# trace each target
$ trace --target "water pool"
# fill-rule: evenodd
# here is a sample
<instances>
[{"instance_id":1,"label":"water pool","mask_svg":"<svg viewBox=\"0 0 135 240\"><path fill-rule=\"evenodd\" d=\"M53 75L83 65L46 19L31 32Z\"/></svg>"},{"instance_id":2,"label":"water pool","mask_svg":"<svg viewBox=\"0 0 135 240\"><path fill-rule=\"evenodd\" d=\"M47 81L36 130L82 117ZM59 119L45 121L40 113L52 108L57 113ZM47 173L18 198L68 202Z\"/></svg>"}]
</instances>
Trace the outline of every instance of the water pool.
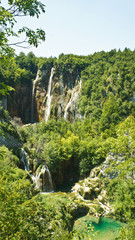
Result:
<instances>
[{"instance_id":1,"label":"water pool","mask_svg":"<svg viewBox=\"0 0 135 240\"><path fill-rule=\"evenodd\" d=\"M115 240L115 239L118 235L118 230L126 224L124 224L111 218L103 217L101 217L99 221L95 218L90 216L86 216L76 220L74 227L74 230L78 232L78 234L82 235L84 234L84 238L82 239L88 239L90 238L92 240ZM85 234L83 233L85 232Z\"/></svg>"},{"instance_id":2,"label":"water pool","mask_svg":"<svg viewBox=\"0 0 135 240\"><path fill-rule=\"evenodd\" d=\"M120 228L124 226L124 224L120 222L113 219L109 218L102 217L98 223L94 222L92 222L92 226L94 227L95 237L93 235L92 239L95 240L113 240L118 236L118 232Z\"/></svg>"}]
</instances>

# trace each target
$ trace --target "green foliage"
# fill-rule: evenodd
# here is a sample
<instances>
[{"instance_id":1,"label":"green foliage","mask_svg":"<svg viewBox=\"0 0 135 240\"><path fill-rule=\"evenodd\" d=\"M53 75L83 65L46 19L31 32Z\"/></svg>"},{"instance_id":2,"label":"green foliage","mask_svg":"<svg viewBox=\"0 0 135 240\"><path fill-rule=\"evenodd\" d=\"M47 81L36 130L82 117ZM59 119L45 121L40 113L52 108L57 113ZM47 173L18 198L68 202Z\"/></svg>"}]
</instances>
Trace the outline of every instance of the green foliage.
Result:
<instances>
[{"instance_id":1,"label":"green foliage","mask_svg":"<svg viewBox=\"0 0 135 240\"><path fill-rule=\"evenodd\" d=\"M120 179L112 180L108 188L108 194L113 202L115 210L115 216L120 219L118 220L125 221L129 221L132 219L134 219L135 205L135 197L134 199L135 194L134 185L131 179L119 178Z\"/></svg>"},{"instance_id":2,"label":"green foliage","mask_svg":"<svg viewBox=\"0 0 135 240\"><path fill-rule=\"evenodd\" d=\"M22 52L18 55L20 56L16 56L15 60L17 65L18 71L18 76L16 80L16 83L20 83L22 87L23 86L26 85L31 87L32 81L33 80L35 79L37 72L37 59L33 53L31 52L28 53L28 55L26 55Z\"/></svg>"},{"instance_id":3,"label":"green foliage","mask_svg":"<svg viewBox=\"0 0 135 240\"><path fill-rule=\"evenodd\" d=\"M33 198L33 191L30 182L23 179L13 182L9 185L6 180L4 182L2 177L0 180L0 226L1 230L0 235L0 239L42 239L48 236L46 229L47 229L47 223L46 225L47 221L49 226L49 224L48 217L44 211L42 204L40 204L34 196ZM43 219L42 221L40 220Z\"/></svg>"},{"instance_id":4,"label":"green foliage","mask_svg":"<svg viewBox=\"0 0 135 240\"><path fill-rule=\"evenodd\" d=\"M91 170L94 166L98 165L104 161L108 153L113 146L114 140L113 138L107 138L111 136L107 133L106 136L107 140L103 135L99 136L97 131L95 129L95 123L93 124L90 120L86 119L84 122L78 121L71 125L69 122L65 122L62 120L57 121L51 120L46 123L44 121L35 125L22 128L20 133L21 133L24 142L27 142L23 145L30 150L30 154L32 159L37 159L41 162L47 164L52 174L54 174L54 178L59 179L59 182L64 181L64 175L66 178L66 174L67 170L69 174L68 179L72 178L76 180L80 177L88 176Z\"/></svg>"},{"instance_id":5,"label":"green foliage","mask_svg":"<svg viewBox=\"0 0 135 240\"><path fill-rule=\"evenodd\" d=\"M1 97L8 95L10 91L14 90L13 87L13 83L16 78L17 75L16 70L17 70L14 58L12 57L8 58L6 58L3 60L0 59L0 76L1 80L0 85L0 98L3 98Z\"/></svg>"},{"instance_id":6,"label":"green foliage","mask_svg":"<svg viewBox=\"0 0 135 240\"><path fill-rule=\"evenodd\" d=\"M117 52L113 50L107 53L103 52L96 53L91 56L91 60L88 65L88 67L84 69L81 73L82 83L82 89L81 96L79 105L81 113L90 118L99 119L99 123L100 131L107 129L121 121L125 117L132 113L134 116L134 110L135 108L134 103L132 100L133 96L134 82L134 66L135 52L128 49L125 49L123 52L119 51Z\"/></svg>"},{"instance_id":7,"label":"green foliage","mask_svg":"<svg viewBox=\"0 0 135 240\"><path fill-rule=\"evenodd\" d=\"M116 179L106 180L107 195L108 199L113 206L115 215L118 219L129 223L129 225L121 231L118 239L123 239L129 235L129 239L133 239L134 231L135 195L133 177L135 169L134 165L135 147L135 104L133 99L135 88L134 80L135 68L134 63L135 57L135 53L126 48L123 52L114 50L107 53L103 52L97 53L86 57L82 56L68 55L61 54L58 59L54 58L41 58L37 59L31 51L27 56L23 53L9 60L5 59L3 63L1 62L0 74L2 81L3 88L0 93L4 96L9 89L4 87L10 85L14 87L18 84L23 85L31 85L31 81L36 77L37 67L44 71L55 65L56 70L55 74L69 77L70 81L70 86L72 89L73 80L78 76L82 78L82 90L79 105L80 111L85 117L84 121L77 121L72 124L61 119L57 121L51 120L27 126L23 126L20 130L25 149L29 153L31 161L31 166L36 170L40 165L47 164L50 170L57 189L57 187L70 181L74 182L81 178L88 176L92 168L102 163L108 155L112 154L113 158L108 171L118 175ZM73 215L75 216L72 204L66 197L56 196L43 196L42 200L34 196L36 193L27 179L19 180L25 176L23 171L18 168L19 164L19 159L4 146L0 148L0 173L1 177L0 188L1 193L0 222L2 230L0 237L4 239L68 239L72 238L68 231L72 228ZM0 112L1 125L1 132L20 138L12 124L7 112ZM75 233L75 237L80 239L84 237L79 233ZM19 219L17 224L14 223Z\"/></svg>"},{"instance_id":8,"label":"green foliage","mask_svg":"<svg viewBox=\"0 0 135 240\"><path fill-rule=\"evenodd\" d=\"M38 68L42 70L46 70L52 68L54 65L56 61L56 58L51 58L53 57L47 58L40 57L39 59L38 57Z\"/></svg>"},{"instance_id":9,"label":"green foliage","mask_svg":"<svg viewBox=\"0 0 135 240\"><path fill-rule=\"evenodd\" d=\"M77 71L78 74L80 74L81 70L83 70L87 65L88 67L88 62L87 57L74 55L73 54L63 55L65 54L60 54L58 60L56 61L56 65L59 70L64 72L68 72L73 73L71 72Z\"/></svg>"},{"instance_id":10,"label":"green foliage","mask_svg":"<svg viewBox=\"0 0 135 240\"><path fill-rule=\"evenodd\" d=\"M107 185L107 194L109 198L109 201L113 204L114 212L115 215L119 220L124 221L128 223L128 225L121 229L119 235L117 239L126 239L130 240L134 239L135 227L134 223L135 211L135 199L134 178L134 174L135 168L134 163L135 157L134 153L135 149L135 119L131 116L129 116L126 120L119 124L117 128L117 137L111 151L115 153L115 159L113 162L112 166L110 167L110 171L114 170L113 171L117 174L117 178L110 180Z\"/></svg>"},{"instance_id":11,"label":"green foliage","mask_svg":"<svg viewBox=\"0 0 135 240\"><path fill-rule=\"evenodd\" d=\"M120 229L118 238L115 239L118 240L134 240L135 232L135 221L131 222L133 223L130 223L125 227L121 229Z\"/></svg>"},{"instance_id":12,"label":"green foliage","mask_svg":"<svg viewBox=\"0 0 135 240\"><path fill-rule=\"evenodd\" d=\"M17 167L19 164L19 159L10 151L5 146L1 146L3 147L0 147L0 173L1 177L3 174L3 180L9 179L7 180L9 181L13 181L24 177L24 171L23 171Z\"/></svg>"},{"instance_id":13,"label":"green foliage","mask_svg":"<svg viewBox=\"0 0 135 240\"><path fill-rule=\"evenodd\" d=\"M0 239L62 239L71 239L71 235L68 230L71 229L72 221L71 208L68 207L69 203L71 207L72 201L69 197L64 195L63 197L58 196L46 196L46 195L41 198L37 193L30 181L26 179L26 175L23 170L22 170L17 167L19 160L15 155L4 146L0 147L0 230Z\"/></svg>"},{"instance_id":14,"label":"green foliage","mask_svg":"<svg viewBox=\"0 0 135 240\"><path fill-rule=\"evenodd\" d=\"M8 86L3 83L0 83L0 89L1 87L0 92L0 96L4 96L8 95L10 91L14 90L12 87Z\"/></svg>"},{"instance_id":15,"label":"green foliage","mask_svg":"<svg viewBox=\"0 0 135 240\"><path fill-rule=\"evenodd\" d=\"M89 215L86 216L81 218L76 221L75 222L73 230L73 240L79 240L83 239L85 240L89 239L87 240L92 240L96 235L97 233L92 225L92 220L91 220Z\"/></svg>"},{"instance_id":16,"label":"green foliage","mask_svg":"<svg viewBox=\"0 0 135 240\"><path fill-rule=\"evenodd\" d=\"M38 19L41 12L45 12L45 5L39 1L31 0L30 1L26 0L22 2L21 0L15 0L11 1L9 0L7 1L8 5L7 9L2 6L0 8L0 23L1 27L0 42L0 47L2 51L1 53L2 55L0 56L3 56L10 51L9 45L13 45L19 46L22 44L29 43L27 44L33 45L37 47L39 42L39 40L45 40L45 34L43 30L39 29L35 31L32 30L25 27L22 28L17 31L14 30L15 27L14 27L17 23L17 17L20 16L28 16L32 17L36 16ZM25 32L26 38L27 39L23 40L17 42L13 44L9 44L7 39L11 36L19 37L20 34ZM5 49L7 48L8 50Z\"/></svg>"},{"instance_id":17,"label":"green foliage","mask_svg":"<svg viewBox=\"0 0 135 240\"><path fill-rule=\"evenodd\" d=\"M0 228L1 230L0 235L0 239L35 239L35 236L37 236L37 239L43 239L39 236L46 236L45 233L43 234L45 226L46 225L42 226L40 218L44 215L42 205L38 203L34 196L35 195L35 191L33 187L29 181L25 179L25 175L23 170L19 169L17 166L19 162L19 159L9 151L6 147L2 146L0 149Z\"/></svg>"},{"instance_id":18,"label":"green foliage","mask_svg":"<svg viewBox=\"0 0 135 240\"><path fill-rule=\"evenodd\" d=\"M36 16L38 19L40 14L45 12L45 5L39 1L35 0L23 0L25 1L17 0L8 0L7 3L7 10L4 6L0 6L0 25L1 29L0 34L0 76L1 80L0 87L0 98L8 94L9 94L9 92L13 90L14 82L19 78L23 79L23 80L28 77L28 73L23 73L25 72L20 69L18 69L13 57L14 57L14 51L12 47L16 46L20 47L28 47L29 45L33 45L36 47L39 45L40 41L44 41L45 39L45 32L41 29L37 28L34 32L33 30L26 27L22 27L21 29L16 30L17 21L17 17L19 16L23 17L27 16L34 17ZM12 37L20 37L20 35L25 36L27 37L21 40L14 43L9 43L9 38ZM30 75L29 78L32 80Z\"/></svg>"},{"instance_id":19,"label":"green foliage","mask_svg":"<svg viewBox=\"0 0 135 240\"><path fill-rule=\"evenodd\" d=\"M16 129L13 124L12 124L10 115L9 115L8 111L4 110L1 106L0 108L0 132L4 137L7 134L11 135L11 137L13 137L17 139L18 139L19 142L20 138L20 137Z\"/></svg>"},{"instance_id":20,"label":"green foliage","mask_svg":"<svg viewBox=\"0 0 135 240\"><path fill-rule=\"evenodd\" d=\"M109 172L116 173L116 178L109 180L105 180L106 183L107 197L109 201L113 206L115 215L118 219L129 223L128 228L124 228L125 237L128 232L131 239L132 239L134 232L134 228L133 224L134 218L135 195L133 179L134 168L135 134L135 120L133 116L130 116L117 125L114 125L114 129L110 128L100 133L96 128L96 123L86 118L83 122L79 121L71 125L69 122L51 120L47 122L43 122L32 126L25 127L21 130L25 141L25 145L31 151L31 158L39 159L39 162L46 162L52 174L53 180L55 181L56 187L63 183L66 183L67 177L76 179L76 178L88 176L91 170L94 166L99 165L104 161L109 154L113 153L114 157L110 163L110 167ZM76 239L83 239L86 235L85 230L83 233L79 232L75 232L74 237ZM64 218L64 223L69 224L70 215L69 218ZM121 232L118 239L124 239L122 232ZM58 219L61 218L61 209L60 211ZM56 207L54 211L57 212ZM56 199L54 199L55 203Z\"/></svg>"},{"instance_id":21,"label":"green foliage","mask_svg":"<svg viewBox=\"0 0 135 240\"><path fill-rule=\"evenodd\" d=\"M117 99L117 98L112 95L104 105L102 112L102 114L100 118L100 123L99 123L101 127L101 129L102 131L106 129L109 129L112 123L115 126L121 119L119 112L120 114L120 108L121 102L119 103Z\"/></svg>"}]
</instances>

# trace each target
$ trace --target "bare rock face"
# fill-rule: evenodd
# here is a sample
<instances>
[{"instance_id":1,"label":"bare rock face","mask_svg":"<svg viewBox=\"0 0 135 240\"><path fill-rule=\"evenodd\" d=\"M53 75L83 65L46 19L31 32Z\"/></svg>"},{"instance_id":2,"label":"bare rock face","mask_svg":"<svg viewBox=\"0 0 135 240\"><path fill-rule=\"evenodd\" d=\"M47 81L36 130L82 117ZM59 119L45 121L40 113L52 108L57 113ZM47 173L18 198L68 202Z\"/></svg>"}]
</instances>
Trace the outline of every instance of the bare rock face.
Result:
<instances>
[{"instance_id":1,"label":"bare rock face","mask_svg":"<svg viewBox=\"0 0 135 240\"><path fill-rule=\"evenodd\" d=\"M14 117L18 117L21 118L22 122L25 123L29 123L31 118L31 98L32 90L31 92L32 86L31 84L27 86L23 85L23 86L18 84L15 88L15 91L11 93L8 97L7 102L7 109L9 112L12 118Z\"/></svg>"},{"instance_id":2,"label":"bare rock face","mask_svg":"<svg viewBox=\"0 0 135 240\"><path fill-rule=\"evenodd\" d=\"M79 75L68 72L59 72L57 68L52 68L49 75L47 71L45 72L41 71L40 75L42 75L40 79L37 83L35 87L34 99L39 121L46 120L46 114L48 110L48 99L50 100L49 113L49 118L53 118L57 120L60 118L64 117L65 120L68 120L72 122L77 118L81 117L78 112L78 103L81 90L81 80L79 76Z\"/></svg>"},{"instance_id":3,"label":"bare rock face","mask_svg":"<svg viewBox=\"0 0 135 240\"><path fill-rule=\"evenodd\" d=\"M60 70L56 65L55 67L39 70L38 71L35 80L32 80L32 83L28 85L15 85L15 92L12 92L8 98L8 102L7 106L11 117L17 117L21 118L23 123L37 122L45 120L47 121L50 117L57 120L62 117L66 120L72 122L76 119L82 118L78 111L78 104L81 91L82 82L80 77L77 71L69 69L70 70Z\"/></svg>"},{"instance_id":4,"label":"bare rock face","mask_svg":"<svg viewBox=\"0 0 135 240\"><path fill-rule=\"evenodd\" d=\"M36 122L44 120L45 110L45 104L47 92L48 85L50 73L50 71L42 71L42 72L38 70L36 79L33 81L33 86L34 86L32 92L32 102L33 102L31 106L31 122ZM35 81L35 84L34 82Z\"/></svg>"}]
</instances>

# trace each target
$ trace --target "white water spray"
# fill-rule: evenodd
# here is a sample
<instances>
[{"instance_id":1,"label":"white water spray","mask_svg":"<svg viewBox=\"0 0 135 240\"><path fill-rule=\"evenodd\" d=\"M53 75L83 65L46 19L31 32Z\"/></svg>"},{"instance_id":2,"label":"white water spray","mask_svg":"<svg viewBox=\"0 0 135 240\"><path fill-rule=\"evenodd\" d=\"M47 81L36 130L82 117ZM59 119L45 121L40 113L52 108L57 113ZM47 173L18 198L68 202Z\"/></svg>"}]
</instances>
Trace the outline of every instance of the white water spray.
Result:
<instances>
[{"instance_id":1,"label":"white water spray","mask_svg":"<svg viewBox=\"0 0 135 240\"><path fill-rule=\"evenodd\" d=\"M51 102L51 90L52 80L54 73L54 69L55 71L54 66L51 70L51 73L49 81L48 88L47 97L46 95L47 99L46 105L45 116L45 121L47 122L49 118L50 114Z\"/></svg>"},{"instance_id":2,"label":"white water spray","mask_svg":"<svg viewBox=\"0 0 135 240\"><path fill-rule=\"evenodd\" d=\"M34 120L33 117L34 119L34 101L35 87L36 83L39 79L39 72L40 72L38 69L37 73L36 78L33 82L32 95L32 99L31 112L31 122L35 121Z\"/></svg>"},{"instance_id":3,"label":"white water spray","mask_svg":"<svg viewBox=\"0 0 135 240\"><path fill-rule=\"evenodd\" d=\"M21 150L21 162L23 162L25 169L29 174L29 169L30 171L29 167L30 163L28 154L26 152L22 147Z\"/></svg>"},{"instance_id":4,"label":"white water spray","mask_svg":"<svg viewBox=\"0 0 135 240\"><path fill-rule=\"evenodd\" d=\"M41 169L39 167L36 172L36 176L33 179L33 180L35 184L35 188L39 189L40 188L42 187L42 191L45 192L52 192L53 190L52 178L49 170L47 166L43 165ZM42 184L41 182L42 180Z\"/></svg>"},{"instance_id":5,"label":"white water spray","mask_svg":"<svg viewBox=\"0 0 135 240\"><path fill-rule=\"evenodd\" d=\"M41 169L40 166L36 171L35 177L34 175L29 173L30 169L30 160L28 155L24 149L22 147L21 149L21 155L20 159L22 163L23 162L25 169L25 170L29 175L31 178L33 182L34 184L35 182L35 188L37 189L41 189L42 187L42 191L45 192L53 192L53 187L51 174L47 166L43 165Z\"/></svg>"},{"instance_id":6,"label":"white water spray","mask_svg":"<svg viewBox=\"0 0 135 240\"><path fill-rule=\"evenodd\" d=\"M75 102L79 95L81 91L82 83L81 77L79 83L79 84L72 90L71 97L65 109L64 115L64 119L67 120L68 112L68 108L69 110L70 104L71 106L73 102ZM79 87L79 91L78 89Z\"/></svg>"},{"instance_id":7,"label":"white water spray","mask_svg":"<svg viewBox=\"0 0 135 240\"><path fill-rule=\"evenodd\" d=\"M81 91L82 85L82 79L80 77L79 89L79 91Z\"/></svg>"},{"instance_id":8,"label":"white water spray","mask_svg":"<svg viewBox=\"0 0 135 240\"><path fill-rule=\"evenodd\" d=\"M73 91L70 99L65 109L64 116L65 121L67 119L68 111L69 108L72 102L73 96Z\"/></svg>"}]
</instances>

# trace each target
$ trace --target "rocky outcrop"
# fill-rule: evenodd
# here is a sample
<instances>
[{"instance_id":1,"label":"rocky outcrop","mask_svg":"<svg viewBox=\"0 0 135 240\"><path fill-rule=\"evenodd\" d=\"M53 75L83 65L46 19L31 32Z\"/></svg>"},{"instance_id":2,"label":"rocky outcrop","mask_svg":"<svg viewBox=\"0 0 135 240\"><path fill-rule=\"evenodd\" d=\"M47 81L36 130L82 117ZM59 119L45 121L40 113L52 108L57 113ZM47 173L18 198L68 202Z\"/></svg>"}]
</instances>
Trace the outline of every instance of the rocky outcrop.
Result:
<instances>
[{"instance_id":1,"label":"rocky outcrop","mask_svg":"<svg viewBox=\"0 0 135 240\"><path fill-rule=\"evenodd\" d=\"M117 177L118 176L118 172L114 170L113 166L123 161L124 160L122 156L119 156L112 153L106 159L103 163L103 164L91 170L90 175L89 177L83 180L76 184L75 185L72 189L73 193L75 194L77 198L81 199L86 202L95 216L106 215L113 213L113 210L108 201L105 188L105 183L104 179L107 178L111 180L112 179Z\"/></svg>"},{"instance_id":2,"label":"rocky outcrop","mask_svg":"<svg viewBox=\"0 0 135 240\"><path fill-rule=\"evenodd\" d=\"M92 200L96 199L101 192L104 187L104 183L98 176L94 176L94 177L91 176L81 181L75 185L72 189L74 193L79 194L82 198L83 199L88 200Z\"/></svg>"},{"instance_id":3,"label":"rocky outcrop","mask_svg":"<svg viewBox=\"0 0 135 240\"><path fill-rule=\"evenodd\" d=\"M92 211L94 215L105 215L112 214L114 210L113 209L108 200L108 198L106 192L106 187L105 183L107 180L107 178L110 182L112 179L119 177L118 176L121 172L120 170L122 166L119 165L123 164L126 161L124 156L119 154L110 153L107 157L105 161L99 166L91 170L90 175L89 177L76 183L74 187L73 186L72 191L76 196L77 198L82 200L83 201L89 206ZM134 169L131 173L130 171L124 176L131 179L132 177L132 181L135 182L135 173Z\"/></svg>"}]
</instances>

